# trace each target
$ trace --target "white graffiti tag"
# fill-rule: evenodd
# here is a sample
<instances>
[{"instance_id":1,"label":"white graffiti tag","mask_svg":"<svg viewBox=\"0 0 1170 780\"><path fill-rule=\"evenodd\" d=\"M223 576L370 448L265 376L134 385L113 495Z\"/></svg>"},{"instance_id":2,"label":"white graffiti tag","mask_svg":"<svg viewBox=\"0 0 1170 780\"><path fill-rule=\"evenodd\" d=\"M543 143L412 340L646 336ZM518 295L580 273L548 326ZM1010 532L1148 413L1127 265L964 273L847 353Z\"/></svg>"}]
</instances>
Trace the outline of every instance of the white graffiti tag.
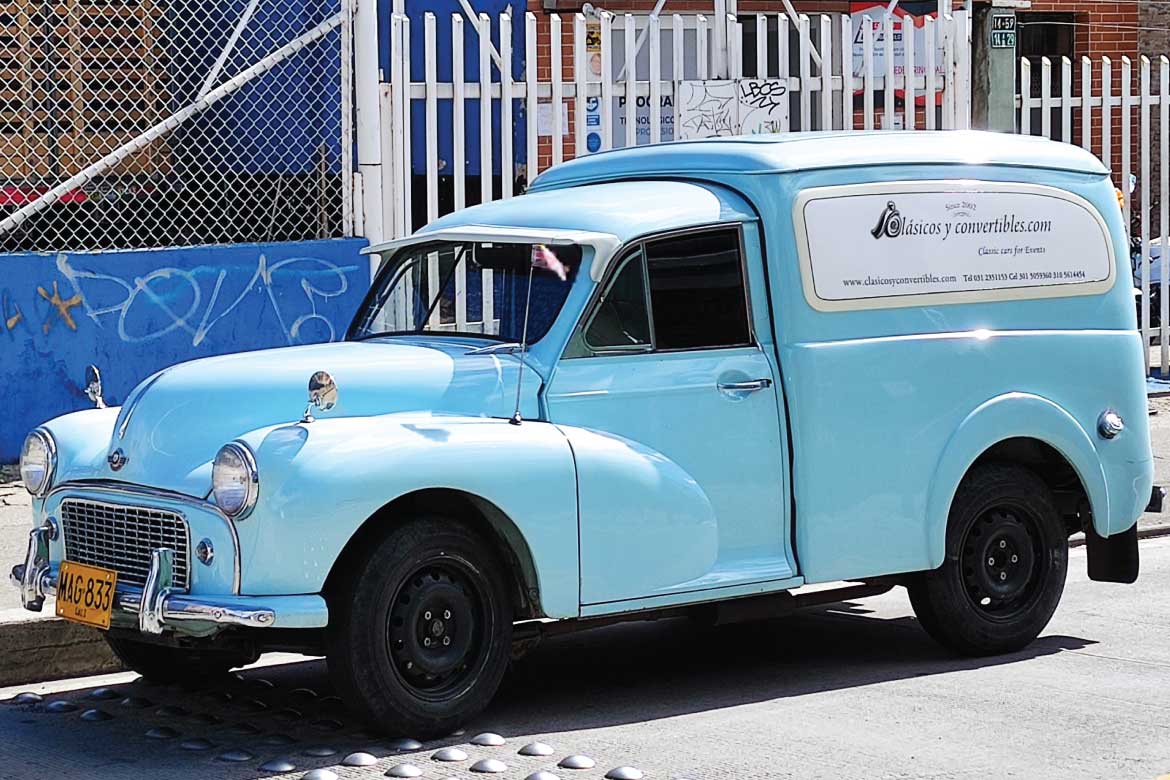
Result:
<instances>
[{"instance_id":1,"label":"white graffiti tag","mask_svg":"<svg viewBox=\"0 0 1170 780\"><path fill-rule=\"evenodd\" d=\"M57 270L66 278L80 297L86 316L101 328L105 316L116 315L118 337L125 343L138 343L158 339L180 329L189 335L193 346L201 345L218 323L245 307L250 307L249 295L263 295L263 305L270 306L283 336L289 344L297 344L305 324L315 322L323 326L330 342L338 337L334 325L317 307L325 301L345 294L349 287L348 274L358 266L339 266L327 260L313 257L288 258L270 264L264 254L258 255L254 271L233 300L225 304L224 288L229 276L229 269L204 266L187 269L163 267L129 280L111 274L75 268L66 254L58 254ZM285 311L278 299L277 286L284 290L295 286L304 297L294 296L299 314ZM201 278L215 277L206 303Z\"/></svg>"}]
</instances>

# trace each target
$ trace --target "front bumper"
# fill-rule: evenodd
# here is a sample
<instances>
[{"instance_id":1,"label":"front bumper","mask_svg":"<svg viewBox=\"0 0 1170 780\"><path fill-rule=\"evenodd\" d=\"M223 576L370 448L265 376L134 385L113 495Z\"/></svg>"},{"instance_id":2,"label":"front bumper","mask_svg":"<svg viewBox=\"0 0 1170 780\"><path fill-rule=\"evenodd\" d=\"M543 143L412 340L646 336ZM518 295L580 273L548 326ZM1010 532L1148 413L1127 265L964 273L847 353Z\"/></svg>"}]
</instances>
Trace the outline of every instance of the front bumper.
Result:
<instances>
[{"instance_id":1,"label":"front bumper","mask_svg":"<svg viewBox=\"0 0 1170 780\"><path fill-rule=\"evenodd\" d=\"M318 595L261 597L249 596L190 595L173 589L171 574L173 551L161 547L152 553L150 570L143 588L119 584L114 594L112 624L121 627L135 627L144 634L159 635L166 630L189 635L206 635L230 626L253 628L319 628L327 625L327 611L323 599ZM50 528L43 527L31 531L25 562L11 569L10 580L20 590L24 607L31 611L40 612L46 598L56 598L58 575L49 562Z\"/></svg>"}]
</instances>

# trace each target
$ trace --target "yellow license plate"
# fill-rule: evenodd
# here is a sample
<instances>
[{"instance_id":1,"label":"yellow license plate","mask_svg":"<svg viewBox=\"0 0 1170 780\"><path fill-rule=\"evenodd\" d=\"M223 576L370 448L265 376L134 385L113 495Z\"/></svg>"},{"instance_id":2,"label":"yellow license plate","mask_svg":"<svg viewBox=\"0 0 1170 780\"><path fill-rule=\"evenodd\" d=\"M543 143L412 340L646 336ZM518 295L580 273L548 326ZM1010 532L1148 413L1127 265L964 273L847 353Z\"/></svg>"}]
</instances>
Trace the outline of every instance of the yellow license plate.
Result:
<instances>
[{"instance_id":1,"label":"yellow license plate","mask_svg":"<svg viewBox=\"0 0 1170 780\"><path fill-rule=\"evenodd\" d=\"M56 601L56 614L61 618L103 629L109 630L118 572L68 561L62 561L59 571Z\"/></svg>"}]
</instances>

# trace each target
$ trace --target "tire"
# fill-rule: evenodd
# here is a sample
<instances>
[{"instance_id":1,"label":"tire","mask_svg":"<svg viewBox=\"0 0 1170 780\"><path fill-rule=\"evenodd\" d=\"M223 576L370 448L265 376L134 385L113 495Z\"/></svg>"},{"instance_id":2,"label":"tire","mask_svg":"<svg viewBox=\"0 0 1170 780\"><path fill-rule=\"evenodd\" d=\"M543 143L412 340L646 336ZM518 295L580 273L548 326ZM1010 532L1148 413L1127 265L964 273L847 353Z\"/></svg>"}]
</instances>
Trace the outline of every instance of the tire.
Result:
<instances>
[{"instance_id":1,"label":"tire","mask_svg":"<svg viewBox=\"0 0 1170 780\"><path fill-rule=\"evenodd\" d=\"M327 663L338 693L367 720L372 727L387 734L424 739L445 736L484 709L493 697L508 666L511 651L512 615L501 564L488 542L457 520L428 514L388 530L330 594L330 623L327 635Z\"/></svg>"},{"instance_id":2,"label":"tire","mask_svg":"<svg viewBox=\"0 0 1170 780\"><path fill-rule=\"evenodd\" d=\"M1067 531L1048 488L1032 471L1012 465L988 465L974 468L959 485L948 518L945 561L940 568L917 576L908 586L911 603L921 625L939 643L961 654L973 657L1014 652L1030 644L1048 624L1059 602L1066 578L1068 554Z\"/></svg>"},{"instance_id":3,"label":"tire","mask_svg":"<svg viewBox=\"0 0 1170 780\"><path fill-rule=\"evenodd\" d=\"M188 682L201 684L227 675L231 669L246 665L253 660L237 653L222 651L184 649L151 644L107 635L105 639L113 652L123 664L150 682L163 683Z\"/></svg>"}]
</instances>

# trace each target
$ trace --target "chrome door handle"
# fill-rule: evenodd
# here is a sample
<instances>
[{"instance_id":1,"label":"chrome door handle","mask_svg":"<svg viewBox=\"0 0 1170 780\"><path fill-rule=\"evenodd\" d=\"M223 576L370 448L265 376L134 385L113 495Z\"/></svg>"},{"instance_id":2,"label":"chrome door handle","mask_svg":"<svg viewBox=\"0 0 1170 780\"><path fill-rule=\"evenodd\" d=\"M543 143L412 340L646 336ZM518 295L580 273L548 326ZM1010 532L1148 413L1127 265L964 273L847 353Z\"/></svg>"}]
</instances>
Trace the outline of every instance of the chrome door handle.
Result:
<instances>
[{"instance_id":1,"label":"chrome door handle","mask_svg":"<svg viewBox=\"0 0 1170 780\"><path fill-rule=\"evenodd\" d=\"M720 391L727 392L752 392L768 388L772 385L772 380L768 378L759 379L736 382L718 383L717 387Z\"/></svg>"}]
</instances>

